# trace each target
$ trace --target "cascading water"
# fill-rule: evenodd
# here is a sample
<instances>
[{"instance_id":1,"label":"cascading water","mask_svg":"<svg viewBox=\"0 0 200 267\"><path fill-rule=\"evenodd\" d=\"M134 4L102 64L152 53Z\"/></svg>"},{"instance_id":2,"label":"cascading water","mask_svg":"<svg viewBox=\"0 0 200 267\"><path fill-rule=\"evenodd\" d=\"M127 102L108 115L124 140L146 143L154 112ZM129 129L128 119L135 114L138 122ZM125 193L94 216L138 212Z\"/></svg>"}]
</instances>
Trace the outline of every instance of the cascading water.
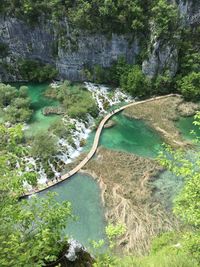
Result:
<instances>
[{"instance_id":1,"label":"cascading water","mask_svg":"<svg viewBox=\"0 0 200 267\"><path fill-rule=\"evenodd\" d=\"M132 101L132 97L126 94L125 94L118 88L113 91L112 92L110 88L103 85L94 84L89 82L85 82L84 84L88 91L90 91L98 106L100 113L100 114L105 113L106 113L105 105L107 105L108 103L109 107L110 107L117 104L121 102L128 102Z\"/></svg>"},{"instance_id":2,"label":"cascading water","mask_svg":"<svg viewBox=\"0 0 200 267\"><path fill-rule=\"evenodd\" d=\"M70 136L71 138L70 143L66 136L66 138L59 138L58 143L59 151L57 156L55 156L53 160L57 163L67 164L80 155L81 151L82 151L84 142L88 137L94 124L94 119L91 115L87 114L86 119L84 120L73 119L65 115L62 119L63 123L66 127L69 123L73 125L73 129L70 130ZM118 89L112 90L110 88L103 85L94 84L89 82L84 83L86 89L90 92L98 107L99 111L99 115L105 114L108 108L121 102L129 102L133 99L131 97L125 94ZM26 167L26 171L34 171L38 173L38 184L46 183L47 180L47 176L40 160L31 158L25 157L24 161ZM53 162L49 161L48 160L48 164L51 170L55 177L58 177L60 174ZM60 83L54 82L50 86L57 89L60 85ZM24 130L26 130L31 126L24 125Z\"/></svg>"},{"instance_id":3,"label":"cascading water","mask_svg":"<svg viewBox=\"0 0 200 267\"><path fill-rule=\"evenodd\" d=\"M71 135L73 140L73 145L70 145L68 141L67 140L63 138L59 139L58 144L60 148L61 153L57 155L57 158L66 164L71 162L72 160L73 159L80 155L81 149L82 151L81 141L87 139L88 136L91 131L91 128L94 124L94 119L91 115L87 114L87 119L84 121L79 120L70 118L66 115L63 119L63 123L66 125L69 123L74 125L74 130L71 131Z\"/></svg>"},{"instance_id":4,"label":"cascading water","mask_svg":"<svg viewBox=\"0 0 200 267\"><path fill-rule=\"evenodd\" d=\"M91 115L87 114L87 119L84 121L70 118L67 116L63 118L65 124L71 123L74 125L74 129L71 133L74 141L74 146L68 144L67 140L63 139L63 138L59 140L60 150L61 148L61 154L58 155L57 158L62 161L66 164L71 162L75 158L80 155L81 149L82 151L81 140L87 139L91 131L91 127L94 126L94 119ZM99 85L88 82L84 82L85 86L87 90L91 92L94 99L98 107L99 111L99 115L107 112L103 104L108 103L109 107L117 104L123 101L125 102L129 102L133 99L131 97L125 94L118 89L113 91L112 92L110 88L103 85Z\"/></svg>"}]
</instances>

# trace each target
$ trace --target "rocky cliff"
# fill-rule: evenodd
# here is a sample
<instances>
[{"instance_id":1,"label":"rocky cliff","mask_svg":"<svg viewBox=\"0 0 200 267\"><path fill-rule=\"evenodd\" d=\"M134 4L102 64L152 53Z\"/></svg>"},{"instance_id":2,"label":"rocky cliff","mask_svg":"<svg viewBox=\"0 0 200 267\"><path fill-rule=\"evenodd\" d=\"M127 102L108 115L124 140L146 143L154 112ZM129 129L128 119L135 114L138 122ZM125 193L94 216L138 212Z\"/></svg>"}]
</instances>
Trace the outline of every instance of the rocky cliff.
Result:
<instances>
[{"instance_id":1,"label":"rocky cliff","mask_svg":"<svg viewBox=\"0 0 200 267\"><path fill-rule=\"evenodd\" d=\"M0 79L1 81L10 80L12 81L21 79L17 69L17 60L25 58L23 59L39 60L45 63L49 63L55 66L58 70L61 78L73 80L84 80L83 70L85 66L90 67L96 64L106 67L110 66L112 62L122 55L126 58L129 63L134 63L136 55L139 53L139 48L137 40L135 40L130 43L127 36L121 36L113 35L109 38L105 36L96 34L92 35L81 33L75 37L67 30L59 36L55 27L51 22L45 23L41 21L40 25L33 27L27 25L26 23L15 18L6 18L0 17L0 42L6 44L8 48L7 54L2 56L1 60ZM62 26L64 29L68 29L68 25L65 21ZM8 65L13 67L10 72L6 67Z\"/></svg>"},{"instance_id":2,"label":"rocky cliff","mask_svg":"<svg viewBox=\"0 0 200 267\"><path fill-rule=\"evenodd\" d=\"M162 74L166 70L168 71L169 75L173 77L176 73L178 68L178 48L177 43L180 38L179 33L175 32L174 36L170 39L166 40L156 40L153 29L151 29L151 51L149 51L149 55L148 59L143 62L142 67L143 71L147 76L152 77L156 76L158 74ZM173 0L169 2L175 2L178 6L179 11L180 15L180 24L182 28L187 27L192 27L196 25L200 24L200 1L190 0ZM176 38L177 42L174 42Z\"/></svg>"},{"instance_id":3,"label":"rocky cliff","mask_svg":"<svg viewBox=\"0 0 200 267\"><path fill-rule=\"evenodd\" d=\"M134 63L141 49L139 43L138 39L133 36L115 35L107 36L96 34L90 34L82 32L70 32L67 21L63 21L61 26L62 30L62 35L58 30L51 22L44 22L42 19L38 25L32 26L16 18L2 16L0 19L0 81L17 81L22 79L19 73L18 66L19 59L24 59L39 60L44 63L48 63L56 67L59 72L59 78L68 79L76 81L84 80L84 73L83 71L85 67L91 67L96 64L106 67L110 66L115 60L121 56L125 57L129 63ZM162 40L154 40L152 39L148 58L143 63L143 72L150 77L154 76L167 68L172 77L176 73L178 65L178 51L176 45L168 40L163 42ZM183 0L178 0L178 5L185 25L199 23L200 19L199 11L200 7L199 1Z\"/></svg>"}]
</instances>

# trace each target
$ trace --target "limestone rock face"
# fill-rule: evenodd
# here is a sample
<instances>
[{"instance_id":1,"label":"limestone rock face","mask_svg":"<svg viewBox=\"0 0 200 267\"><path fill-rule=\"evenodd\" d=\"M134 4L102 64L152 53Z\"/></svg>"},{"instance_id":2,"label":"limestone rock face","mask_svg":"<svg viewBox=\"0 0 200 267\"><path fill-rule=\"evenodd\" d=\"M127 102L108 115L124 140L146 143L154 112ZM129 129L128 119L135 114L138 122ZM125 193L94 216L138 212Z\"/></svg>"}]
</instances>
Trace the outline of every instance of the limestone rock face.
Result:
<instances>
[{"instance_id":1,"label":"limestone rock face","mask_svg":"<svg viewBox=\"0 0 200 267\"><path fill-rule=\"evenodd\" d=\"M168 43L163 43L160 41L156 41L158 42L155 42L153 50L149 57L149 59L144 61L142 65L143 73L151 78L156 76L158 74L162 74L164 70L167 70L169 74L171 77L175 76L178 66L178 51L175 45L167 44Z\"/></svg>"},{"instance_id":2,"label":"limestone rock face","mask_svg":"<svg viewBox=\"0 0 200 267\"><path fill-rule=\"evenodd\" d=\"M185 25L196 25L200 23L200 3L199 1L191 0L178 0L178 5L181 16L183 20L183 23L185 23Z\"/></svg>"},{"instance_id":3,"label":"limestone rock face","mask_svg":"<svg viewBox=\"0 0 200 267\"><path fill-rule=\"evenodd\" d=\"M139 54L141 49L138 38L134 36L120 35L113 34L110 36L99 34L91 34L75 29L70 29L66 18L61 22L58 29L51 21L45 21L41 18L37 25L32 26L16 18L3 16L0 16L0 49L3 43L7 48L7 53L2 54L0 50L0 82L11 81L17 81L22 80L18 67L18 62L22 59L39 60L43 63L48 63L56 67L59 72L58 78L65 79L69 79L73 81L81 81L85 80L85 76L84 71L85 67L91 67L97 64L103 67L108 67L117 59L121 56L125 57L128 63L135 63L137 55ZM153 31L150 43L151 48L147 59L143 63L143 71L147 76L152 77L167 70L172 77L176 74L178 63L178 51L176 45L171 43L170 40L154 40ZM189 25L193 26L200 23L200 1L196 0L169 0L169 2L177 2L181 16L181 23L186 26Z\"/></svg>"},{"instance_id":4,"label":"limestone rock face","mask_svg":"<svg viewBox=\"0 0 200 267\"><path fill-rule=\"evenodd\" d=\"M96 64L98 64L104 67L108 67L117 59L121 56L125 57L129 63L134 63L136 57L139 52L139 46L136 38L130 43L127 36L123 35L113 35L109 37L98 34L91 34L80 32L74 37L74 33L71 33L66 20L62 22L62 28L66 30L61 37L57 28L50 22L44 22L41 20L38 25L33 27L18 19L7 17L0 17L0 43L5 44L8 48L8 54L0 58L0 81L14 81L21 80L17 67L19 59L24 59L39 60L44 63L48 63L55 66L59 72L59 78L68 79L76 81L84 80L84 75L83 71L85 66L91 67Z\"/></svg>"},{"instance_id":5,"label":"limestone rock face","mask_svg":"<svg viewBox=\"0 0 200 267\"><path fill-rule=\"evenodd\" d=\"M151 50L149 53L148 59L144 61L142 65L142 69L144 74L151 78L155 77L158 74L162 74L167 70L168 75L172 77L175 76L178 68L178 50L177 46L175 42L171 42L171 40L156 40L152 29L151 36ZM177 2L179 10L181 19L180 24L185 27L189 26L193 26L200 23L200 1L190 0L171 0L168 2ZM177 35L176 38L180 38Z\"/></svg>"}]
</instances>

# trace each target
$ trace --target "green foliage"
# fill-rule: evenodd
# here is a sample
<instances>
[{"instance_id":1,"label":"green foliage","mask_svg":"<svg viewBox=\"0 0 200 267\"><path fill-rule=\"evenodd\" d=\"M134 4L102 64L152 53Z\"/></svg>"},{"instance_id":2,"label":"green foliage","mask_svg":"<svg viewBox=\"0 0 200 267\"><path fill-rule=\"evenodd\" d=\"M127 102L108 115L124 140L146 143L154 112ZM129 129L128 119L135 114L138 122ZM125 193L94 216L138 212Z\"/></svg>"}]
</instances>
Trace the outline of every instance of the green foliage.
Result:
<instances>
[{"instance_id":1,"label":"green foliage","mask_svg":"<svg viewBox=\"0 0 200 267\"><path fill-rule=\"evenodd\" d=\"M18 153L21 149L18 149L20 144L23 142L24 138L23 132L22 129L22 125L18 124L16 126L10 127L9 128L4 125L0 124L0 137L1 135L0 144L0 150L10 152L15 154L19 154ZM19 156L21 155L17 155Z\"/></svg>"},{"instance_id":2,"label":"green foliage","mask_svg":"<svg viewBox=\"0 0 200 267\"><path fill-rule=\"evenodd\" d=\"M19 89L19 97L24 98L26 98L28 95L28 87L24 86L21 86Z\"/></svg>"},{"instance_id":3,"label":"green foliage","mask_svg":"<svg viewBox=\"0 0 200 267\"><path fill-rule=\"evenodd\" d=\"M197 262L194 259L188 258L187 254L181 253L173 255L174 254L164 253L158 253L158 254L141 258L130 256L121 258L123 259L118 259L118 260L115 265L110 265L108 266L111 267L161 267L170 267L168 266L175 267L197 267L199 266ZM100 265L100 267L107 267L108 265Z\"/></svg>"},{"instance_id":4,"label":"green foliage","mask_svg":"<svg viewBox=\"0 0 200 267\"><path fill-rule=\"evenodd\" d=\"M164 38L171 37L172 33L175 31L177 31L179 19L178 8L173 4L169 4L167 0L159 0L154 6L152 9L153 23L155 28L154 31L156 35L157 38Z\"/></svg>"},{"instance_id":5,"label":"green foliage","mask_svg":"<svg viewBox=\"0 0 200 267\"><path fill-rule=\"evenodd\" d=\"M165 152L161 152L159 158L162 165L166 167L178 176L184 177L185 181L185 185L180 195L179 194L175 201L174 211L181 219L187 223L200 228L199 202L200 200L200 173L199 175L200 164L197 155L194 159L194 162L190 160L190 159L186 157L185 152L181 151L175 151L169 147L166 147L165 151L168 153L166 155Z\"/></svg>"},{"instance_id":6,"label":"green foliage","mask_svg":"<svg viewBox=\"0 0 200 267\"><path fill-rule=\"evenodd\" d=\"M80 28L88 29L91 32L101 32L106 33L110 32L125 33L131 31L137 32L143 29L146 22L146 18L143 11L145 7L141 2L137 0L131 1L116 1L114 2L109 0L103 1L96 0L90 1L78 0L75 5L71 8L69 8L69 17L73 24Z\"/></svg>"},{"instance_id":7,"label":"green foliage","mask_svg":"<svg viewBox=\"0 0 200 267\"><path fill-rule=\"evenodd\" d=\"M126 231L126 229L124 225L120 224L115 225L111 224L109 224L106 228L106 235L109 241L109 247L112 248L114 247L114 243L115 241L118 237L123 235Z\"/></svg>"},{"instance_id":8,"label":"green foliage","mask_svg":"<svg viewBox=\"0 0 200 267\"><path fill-rule=\"evenodd\" d=\"M69 134L70 136L71 130L75 129L74 128L74 125L70 123L69 123L66 125L65 126L62 120L60 120L53 123L53 124L49 129L49 131L53 133L55 135L61 138L66 138Z\"/></svg>"},{"instance_id":9,"label":"green foliage","mask_svg":"<svg viewBox=\"0 0 200 267\"><path fill-rule=\"evenodd\" d=\"M72 91L67 93L65 100L63 101L63 105L66 109L69 116L73 118L80 118L84 119L87 113L91 114L94 117L96 117L98 113L97 107L95 102L91 96L90 93L81 89L73 89Z\"/></svg>"},{"instance_id":10,"label":"green foliage","mask_svg":"<svg viewBox=\"0 0 200 267\"><path fill-rule=\"evenodd\" d=\"M6 85L1 83L0 86L0 107L5 107L9 105L10 103L11 105L11 101L17 97L18 93L16 88L9 85Z\"/></svg>"},{"instance_id":11,"label":"green foliage","mask_svg":"<svg viewBox=\"0 0 200 267\"><path fill-rule=\"evenodd\" d=\"M96 260L93 266L95 267L118 266L117 264L119 263L119 258L113 255L112 251L114 248L116 244L117 239L121 236L125 234L126 230L126 229L125 225L118 223L120 224L115 225L111 224L108 225L105 230L107 238L109 243L109 247L107 251L104 253L97 253ZM105 241L103 240L99 240L99 242L95 242L95 241L92 242L93 248L97 250L101 248L105 243Z\"/></svg>"},{"instance_id":12,"label":"green foliage","mask_svg":"<svg viewBox=\"0 0 200 267\"><path fill-rule=\"evenodd\" d=\"M156 80L152 81L153 90L156 94L161 93L159 94L164 94L171 93L172 92L174 87L173 80L169 75L159 75L154 79Z\"/></svg>"},{"instance_id":13,"label":"green foliage","mask_svg":"<svg viewBox=\"0 0 200 267\"><path fill-rule=\"evenodd\" d=\"M2 110L3 115L3 119L12 123L25 122L27 122L30 118L32 114L32 110L30 108L30 101L28 97L28 91L27 87L23 86L18 91L15 87L9 86L11 85L0 84L0 107Z\"/></svg>"},{"instance_id":14,"label":"green foliage","mask_svg":"<svg viewBox=\"0 0 200 267\"><path fill-rule=\"evenodd\" d=\"M158 253L162 250L166 250L166 248L171 248L176 244L179 242L180 237L178 233L174 232L165 232L167 233L163 233L159 236L153 239L151 246L151 253L152 255L156 255Z\"/></svg>"},{"instance_id":15,"label":"green foliage","mask_svg":"<svg viewBox=\"0 0 200 267\"><path fill-rule=\"evenodd\" d=\"M189 74L188 75L183 77L179 82L178 80L178 87L183 96L188 100L191 100L198 101L200 97L200 73L193 72Z\"/></svg>"},{"instance_id":16,"label":"green foliage","mask_svg":"<svg viewBox=\"0 0 200 267\"><path fill-rule=\"evenodd\" d=\"M32 172L25 173L21 159L26 154L26 150L23 146L23 142L24 138L21 125L17 124L16 126L7 128L5 125L0 125L0 190L0 242L1 246L0 253L0 266L5 267L11 266L16 267L35 266L42 267L48 262L56 259L66 244L66 237L63 237L63 230L66 226L66 222L71 216L71 205L66 201L60 204L56 200L54 195L50 195L44 198L38 197L34 197L28 200L26 199L19 201L19 197L23 194L24 189L23 186L24 182L34 185L36 184L36 173ZM18 161L20 168L15 168Z\"/></svg>"},{"instance_id":17,"label":"green foliage","mask_svg":"<svg viewBox=\"0 0 200 267\"><path fill-rule=\"evenodd\" d=\"M66 226L66 222L71 213L70 204L67 202L63 202L62 205L57 203L53 195L45 198L35 198L29 201L25 200L19 202L13 200L12 202L5 204L2 200L1 204L0 221L1 225L0 234L0 241L1 245L0 256L0 265L7 267L11 265L15 267L34 266L44 266L44 263L49 261L56 260L60 252L63 248L64 244L61 240L62 229Z\"/></svg>"},{"instance_id":18,"label":"green foliage","mask_svg":"<svg viewBox=\"0 0 200 267\"><path fill-rule=\"evenodd\" d=\"M43 159L48 160L50 157L55 155L57 151L57 139L55 136L45 133L39 133L34 137L32 145L32 152L31 152L34 157L39 157Z\"/></svg>"},{"instance_id":19,"label":"green foliage","mask_svg":"<svg viewBox=\"0 0 200 267\"><path fill-rule=\"evenodd\" d=\"M196 72L200 71L200 56L199 52L198 52L193 49L188 49L188 53L183 57L180 68L181 68L181 73L183 74L187 74L191 72Z\"/></svg>"},{"instance_id":20,"label":"green foliage","mask_svg":"<svg viewBox=\"0 0 200 267\"><path fill-rule=\"evenodd\" d=\"M179 76L185 76L192 72L199 72L200 70L200 59L199 48L199 44L200 26L196 26L198 27L190 28L186 28L182 31L181 38L178 44L179 50L179 67L178 72Z\"/></svg>"},{"instance_id":21,"label":"green foliage","mask_svg":"<svg viewBox=\"0 0 200 267\"><path fill-rule=\"evenodd\" d=\"M7 56L8 54L9 49L8 48L7 44L0 42L0 58L3 58Z\"/></svg>"},{"instance_id":22,"label":"green foliage","mask_svg":"<svg viewBox=\"0 0 200 267\"><path fill-rule=\"evenodd\" d=\"M104 68L99 65L96 65L91 68L87 68L87 66L84 70L84 76L86 76L86 80L87 79L93 82L101 84L110 84L115 86L119 86L120 82L120 78L123 74L123 73L127 72L130 67L130 65L126 63L126 61L124 57L119 57L117 61L113 62L113 63L111 66L111 67Z\"/></svg>"},{"instance_id":23,"label":"green foliage","mask_svg":"<svg viewBox=\"0 0 200 267\"><path fill-rule=\"evenodd\" d=\"M142 72L142 71L139 66L135 65L122 75L120 81L120 87L129 93L133 96L136 96L141 97L147 95L149 92L149 81Z\"/></svg>"},{"instance_id":24,"label":"green foliage","mask_svg":"<svg viewBox=\"0 0 200 267\"><path fill-rule=\"evenodd\" d=\"M2 3L0 11L1 12L13 14L18 17L27 21L30 23L34 23L38 22L41 16L51 20L56 23L65 16L67 16L70 23L79 28L87 30L91 32L101 32L106 33L117 32L115 33L137 32L142 31L147 23L147 15L150 7L151 1L142 1L137 0L127 1L122 1L118 0L116 1L106 0L102 1L98 0L89 1L85 0L79 0L75 1L71 0L42 0L44 1L36 0L23 0L19 1L5 1L5 4Z\"/></svg>"},{"instance_id":25,"label":"green foliage","mask_svg":"<svg viewBox=\"0 0 200 267\"><path fill-rule=\"evenodd\" d=\"M181 217L182 219L188 223L197 227L200 227L200 215L199 211L200 195L200 174L198 173L194 173L192 178L191 178L187 181L186 182L184 188L182 192L176 199L175 207L174 209L175 213Z\"/></svg>"},{"instance_id":26,"label":"green foliage","mask_svg":"<svg viewBox=\"0 0 200 267\"><path fill-rule=\"evenodd\" d=\"M200 169L199 152L196 152L196 154L192 160L186 155L184 151L175 151L169 147L166 147L165 152L160 153L159 162L165 167L171 171L178 176L180 176L185 179L185 184L180 194L176 198L174 204L174 213L187 225L192 226L191 231L185 231L180 237L180 241L182 249L188 254L192 255L195 258L200 262L200 252L199 248L200 238L200 215L199 211L200 195L200 175L199 171ZM195 124L200 126L200 117L198 113L195 118L197 120ZM195 141L199 143L199 138Z\"/></svg>"},{"instance_id":27,"label":"green foliage","mask_svg":"<svg viewBox=\"0 0 200 267\"><path fill-rule=\"evenodd\" d=\"M63 108L66 112L71 118L76 118L85 119L87 114L89 114L95 118L98 114L98 109L95 101L92 97L91 93L82 87L78 85L71 85L69 81L65 81L62 85L55 89L51 88L46 92L46 95L54 98L58 100L62 103Z\"/></svg>"},{"instance_id":28,"label":"green foliage","mask_svg":"<svg viewBox=\"0 0 200 267\"><path fill-rule=\"evenodd\" d=\"M19 63L19 70L21 75L25 80L37 82L43 82L51 80L57 76L58 72L54 67L48 64L45 64L38 61L30 60L21 60Z\"/></svg>"}]
</instances>

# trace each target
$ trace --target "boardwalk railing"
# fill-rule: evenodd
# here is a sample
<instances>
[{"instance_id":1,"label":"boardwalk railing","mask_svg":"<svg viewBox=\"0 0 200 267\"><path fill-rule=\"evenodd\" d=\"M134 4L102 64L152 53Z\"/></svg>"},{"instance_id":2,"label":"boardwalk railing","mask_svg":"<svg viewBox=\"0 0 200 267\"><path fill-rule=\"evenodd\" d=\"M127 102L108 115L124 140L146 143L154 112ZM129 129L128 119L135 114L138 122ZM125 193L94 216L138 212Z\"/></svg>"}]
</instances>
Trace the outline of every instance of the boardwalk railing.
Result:
<instances>
[{"instance_id":1,"label":"boardwalk railing","mask_svg":"<svg viewBox=\"0 0 200 267\"><path fill-rule=\"evenodd\" d=\"M118 113L127 108L138 105L143 104L157 100L158 100L170 97L178 96L180 95L174 94L168 94L170 95L161 96L141 101L136 102L132 102L117 109L112 111L103 118L98 127L95 136L92 147L90 151L86 156L75 168L63 175L58 179L54 179L53 181L49 181L47 184L43 184L41 188L35 188L30 191L25 193L24 196L28 196L45 190L55 185L60 183L65 180L71 177L83 168L92 157L93 157L97 150L101 134L105 124L112 116Z\"/></svg>"}]
</instances>

